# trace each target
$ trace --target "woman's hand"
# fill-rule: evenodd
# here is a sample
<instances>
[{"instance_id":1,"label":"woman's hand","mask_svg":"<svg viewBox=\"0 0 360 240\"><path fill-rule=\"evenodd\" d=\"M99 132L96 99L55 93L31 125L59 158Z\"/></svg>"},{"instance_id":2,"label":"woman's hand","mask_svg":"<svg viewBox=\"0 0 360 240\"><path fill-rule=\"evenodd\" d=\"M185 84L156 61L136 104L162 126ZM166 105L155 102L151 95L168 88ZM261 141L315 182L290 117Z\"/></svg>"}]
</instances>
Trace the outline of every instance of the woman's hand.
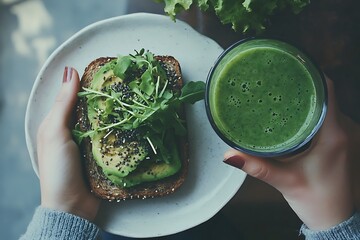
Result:
<instances>
[{"instance_id":1,"label":"woman's hand","mask_svg":"<svg viewBox=\"0 0 360 240\"><path fill-rule=\"evenodd\" d=\"M351 216L354 212L355 205L354 194L351 190L351 178L350 169L356 160L360 161L360 156L359 152L360 146L360 127L338 111L335 100L333 86L332 82L328 80L329 101L328 112L323 125L313 141L309 149L297 155L291 157L279 159L266 159L247 155L235 150L230 150L225 153L225 162L241 169L250 175L263 181L273 186L281 192L289 204L299 217L310 229L317 230L323 230L338 224Z\"/></svg>"},{"instance_id":2,"label":"woman's hand","mask_svg":"<svg viewBox=\"0 0 360 240\"><path fill-rule=\"evenodd\" d=\"M95 217L99 208L100 200L91 193L84 180L80 152L78 147L73 140L71 132L72 120L75 105L80 85L79 76L75 69L66 67L64 71L63 81L61 89L52 108L39 127L37 139L37 146L41 195L41 206L71 213L92 221Z\"/></svg>"}]
</instances>

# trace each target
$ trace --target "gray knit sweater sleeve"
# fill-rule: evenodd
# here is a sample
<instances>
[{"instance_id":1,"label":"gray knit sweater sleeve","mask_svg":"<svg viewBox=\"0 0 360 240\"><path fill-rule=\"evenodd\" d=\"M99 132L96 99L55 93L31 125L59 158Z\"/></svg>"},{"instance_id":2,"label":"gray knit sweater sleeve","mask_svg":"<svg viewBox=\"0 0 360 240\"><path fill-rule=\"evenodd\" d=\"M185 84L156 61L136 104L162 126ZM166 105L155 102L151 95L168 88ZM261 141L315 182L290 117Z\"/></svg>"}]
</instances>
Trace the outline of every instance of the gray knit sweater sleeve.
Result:
<instances>
[{"instance_id":1,"label":"gray knit sweater sleeve","mask_svg":"<svg viewBox=\"0 0 360 240\"><path fill-rule=\"evenodd\" d=\"M309 229L306 225L302 225L300 232L304 235L306 240L340 240L344 239L349 240L360 240L360 212L357 212L349 219L343 222L338 225L331 228L327 230L321 231L313 231Z\"/></svg>"},{"instance_id":2,"label":"gray knit sweater sleeve","mask_svg":"<svg viewBox=\"0 0 360 240\"><path fill-rule=\"evenodd\" d=\"M99 231L98 227L94 224L86 220L74 215L67 213L53 210L41 207L38 207L35 211L34 215L27 229L26 233L20 237L20 240L59 240L64 239L68 240L73 239L80 240L84 239L89 240L95 239L99 236Z\"/></svg>"}]
</instances>

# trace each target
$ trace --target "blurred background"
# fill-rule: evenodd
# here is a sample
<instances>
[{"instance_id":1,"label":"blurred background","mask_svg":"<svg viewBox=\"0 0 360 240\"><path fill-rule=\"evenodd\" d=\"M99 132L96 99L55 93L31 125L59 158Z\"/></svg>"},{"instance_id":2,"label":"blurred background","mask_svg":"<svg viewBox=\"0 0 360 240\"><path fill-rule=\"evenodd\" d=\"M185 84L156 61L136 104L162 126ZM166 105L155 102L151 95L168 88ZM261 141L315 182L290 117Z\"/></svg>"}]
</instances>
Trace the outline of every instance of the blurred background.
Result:
<instances>
[{"instance_id":1,"label":"blurred background","mask_svg":"<svg viewBox=\"0 0 360 240\"><path fill-rule=\"evenodd\" d=\"M47 57L63 42L85 26L103 19L134 12L149 12L163 14L163 6L150 0L109 0L105 1L91 0L46 0L0 0L0 148L1 152L0 171L0 225L1 239L17 239L24 233L36 207L40 202L40 195L38 178L33 171L25 142L24 125L25 112L28 98L36 76ZM360 4L352 0L319 0L314 2L303 12L297 16L285 14L275 16L265 34L283 37L302 46L335 82L337 96L342 110L356 121L360 122L360 83L359 79L360 35L360 18L356 11ZM237 194L214 219L199 227L209 232L214 231L227 235L218 229L225 222L229 223L225 229L241 235L246 239L298 239L298 230L301 223L286 203L280 194L265 184L248 177ZM203 34L212 38L225 48L234 42L246 36L233 32L229 26L222 26L212 13L202 14L196 8L178 16Z\"/></svg>"},{"instance_id":2,"label":"blurred background","mask_svg":"<svg viewBox=\"0 0 360 240\"><path fill-rule=\"evenodd\" d=\"M75 1L67 0L62 1L52 0L47 1L35 0L18 1L0 0L0 79L1 83L0 92L0 123L1 127L0 142L1 155L0 168L0 225L1 239L18 239L20 235L24 233L36 207L40 202L39 181L32 168L25 141L24 124L25 112L28 98L34 81L42 65L47 58L59 45L76 32L88 25L99 20L124 14L127 7L127 1L117 0L107 0L105 5L103 1L91 0L79 0Z\"/></svg>"}]
</instances>

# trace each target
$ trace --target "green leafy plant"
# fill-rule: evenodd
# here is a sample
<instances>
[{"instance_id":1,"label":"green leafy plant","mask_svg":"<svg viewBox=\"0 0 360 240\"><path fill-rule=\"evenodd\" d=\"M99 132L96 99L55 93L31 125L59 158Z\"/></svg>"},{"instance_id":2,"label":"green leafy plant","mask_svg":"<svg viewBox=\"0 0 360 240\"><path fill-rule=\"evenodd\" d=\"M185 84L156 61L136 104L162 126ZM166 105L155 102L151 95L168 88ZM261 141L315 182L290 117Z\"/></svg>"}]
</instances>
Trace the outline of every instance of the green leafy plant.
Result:
<instances>
[{"instance_id":1,"label":"green leafy plant","mask_svg":"<svg viewBox=\"0 0 360 240\"><path fill-rule=\"evenodd\" d=\"M310 0L155 0L156 2L165 3L164 11L174 20L178 13L184 10L189 10L193 4L200 8L203 11L213 10L223 24L232 24L232 28L236 31L240 31L247 32L252 30L258 33L262 32L265 28L265 23L271 15L281 11L288 10L296 14L302 11L304 7L310 3Z\"/></svg>"},{"instance_id":2,"label":"green leafy plant","mask_svg":"<svg viewBox=\"0 0 360 240\"><path fill-rule=\"evenodd\" d=\"M179 113L183 104L190 103L194 103L204 98L205 83L201 81L195 82L189 82L184 85L180 91L176 91L170 87L169 80L164 70L151 52L146 52L142 49L134 55L121 56L110 64L114 64L113 71L115 76L123 80L122 82L106 85L99 90L88 88L84 88L78 94L79 97L87 99L88 111L97 113L97 124L92 124L92 129L83 133L77 125L72 133L79 144L85 137L91 137L95 134L104 131L110 132L115 130L126 131L135 129L142 133L143 138L149 143L155 154L160 154L162 159L166 162L171 157L166 147L166 139L175 135L184 136L186 133L185 120L180 117Z\"/></svg>"}]
</instances>

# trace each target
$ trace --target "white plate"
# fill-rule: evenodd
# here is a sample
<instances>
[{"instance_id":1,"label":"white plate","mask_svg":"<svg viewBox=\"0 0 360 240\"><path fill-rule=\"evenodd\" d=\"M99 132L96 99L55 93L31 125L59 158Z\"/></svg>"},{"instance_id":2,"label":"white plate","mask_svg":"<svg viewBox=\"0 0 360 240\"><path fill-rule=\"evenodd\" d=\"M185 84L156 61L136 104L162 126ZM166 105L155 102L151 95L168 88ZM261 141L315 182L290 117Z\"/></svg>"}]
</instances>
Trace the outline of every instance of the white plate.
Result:
<instances>
[{"instance_id":1,"label":"white plate","mask_svg":"<svg viewBox=\"0 0 360 240\"><path fill-rule=\"evenodd\" d=\"M166 16L141 13L137 13L104 20L88 26L76 34L59 47L48 59L38 75L31 93L26 113L25 126L27 144L34 170L38 174L36 143L36 132L40 123L49 110L60 87L64 66L72 66L79 70L81 75L87 65L94 59L101 56L117 56L117 54L127 54L144 48L158 55L171 55L179 59L185 81L196 80L205 81L208 73L214 62L223 49L212 40L199 34L184 22L179 21L173 22ZM224 151L228 148L215 133L208 122L205 111L203 100L192 106L187 107L187 119L189 127L190 157L190 167L187 179L183 186L174 194L161 198L141 200L131 200L118 203L103 202L96 223L106 231L116 234L131 237L152 237L173 234L193 227L207 220L216 214L233 196L238 190L245 178L245 173L228 166L222 163Z\"/></svg>"}]
</instances>

